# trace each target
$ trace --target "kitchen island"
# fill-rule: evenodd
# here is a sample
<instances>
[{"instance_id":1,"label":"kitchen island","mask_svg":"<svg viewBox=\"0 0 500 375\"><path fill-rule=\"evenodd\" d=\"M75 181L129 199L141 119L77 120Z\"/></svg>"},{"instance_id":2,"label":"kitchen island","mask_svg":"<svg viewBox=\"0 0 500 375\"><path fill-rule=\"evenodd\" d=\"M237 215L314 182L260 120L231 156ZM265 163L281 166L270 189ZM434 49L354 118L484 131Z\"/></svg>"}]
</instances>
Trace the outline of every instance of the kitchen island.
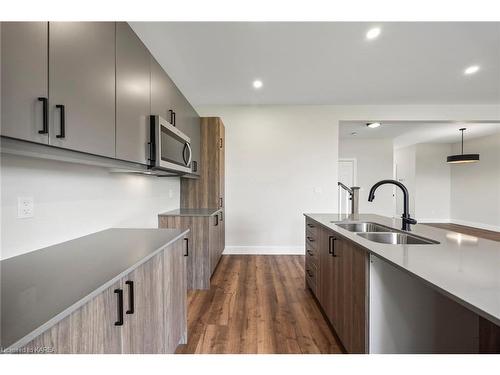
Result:
<instances>
[{"instance_id":1,"label":"kitchen island","mask_svg":"<svg viewBox=\"0 0 500 375\"><path fill-rule=\"evenodd\" d=\"M1 346L4 352L34 352L41 351L63 353L108 353L173 352L178 343L186 340L186 296L184 248L182 240L189 231L172 229L123 229L106 230L1 261Z\"/></svg>"},{"instance_id":2,"label":"kitchen island","mask_svg":"<svg viewBox=\"0 0 500 375\"><path fill-rule=\"evenodd\" d=\"M317 288L315 295L328 300L318 281L326 278L321 272L335 273L343 254L335 254L335 248L364 257L366 264L362 258L356 269L343 270L357 276L361 268L361 278L349 277L349 283L365 283L362 290L351 288L350 293L357 290L366 297L361 304L358 294L353 312L357 306L363 315L366 326L358 341L363 342L355 348L357 352L481 352L491 350L484 347L484 341L495 342L498 338L482 338L480 333L487 331L494 335L500 320L500 243L423 225L413 225L411 234L432 241L426 244L389 244L374 242L338 225L342 223L363 222L380 224L398 232L401 227L401 220L368 214L350 215L328 214L306 214L306 267L309 252L319 260L310 264L316 281L311 289ZM415 336L430 333L439 330L438 338ZM322 241L318 231L325 231L330 243ZM324 258L334 265L330 268L325 268ZM416 337L397 337L407 333ZM337 323L338 326L345 327L345 322ZM321 256L322 250L328 257ZM333 250L334 256L328 256Z\"/></svg>"}]
</instances>

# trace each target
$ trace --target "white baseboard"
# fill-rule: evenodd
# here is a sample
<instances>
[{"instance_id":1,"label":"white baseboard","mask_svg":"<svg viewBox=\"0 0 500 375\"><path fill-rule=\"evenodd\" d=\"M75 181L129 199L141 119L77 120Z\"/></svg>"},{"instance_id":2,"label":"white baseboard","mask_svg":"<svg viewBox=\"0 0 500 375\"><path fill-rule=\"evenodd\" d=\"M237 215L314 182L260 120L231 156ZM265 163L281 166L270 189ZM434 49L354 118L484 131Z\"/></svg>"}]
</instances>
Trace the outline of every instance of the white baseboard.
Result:
<instances>
[{"instance_id":1,"label":"white baseboard","mask_svg":"<svg viewBox=\"0 0 500 375\"><path fill-rule=\"evenodd\" d=\"M225 255L304 255L305 253L304 246L226 246L226 247L223 253Z\"/></svg>"}]
</instances>

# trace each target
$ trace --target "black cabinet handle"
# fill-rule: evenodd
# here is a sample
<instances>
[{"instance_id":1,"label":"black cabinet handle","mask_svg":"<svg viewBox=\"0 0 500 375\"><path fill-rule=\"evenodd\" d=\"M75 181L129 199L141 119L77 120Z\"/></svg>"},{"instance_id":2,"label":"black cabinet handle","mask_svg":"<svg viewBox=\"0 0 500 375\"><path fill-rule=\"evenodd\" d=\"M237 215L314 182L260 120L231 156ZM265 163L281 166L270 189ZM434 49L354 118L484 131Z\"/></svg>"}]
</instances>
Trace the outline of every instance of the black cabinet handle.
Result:
<instances>
[{"instance_id":1,"label":"black cabinet handle","mask_svg":"<svg viewBox=\"0 0 500 375\"><path fill-rule=\"evenodd\" d=\"M219 206L222 207L223 207L223 199L221 196L219 199Z\"/></svg>"},{"instance_id":2,"label":"black cabinet handle","mask_svg":"<svg viewBox=\"0 0 500 375\"><path fill-rule=\"evenodd\" d=\"M184 238L184 239L186 242L186 253L183 255L186 257L190 256L189 255L189 240L188 238Z\"/></svg>"},{"instance_id":3,"label":"black cabinet handle","mask_svg":"<svg viewBox=\"0 0 500 375\"><path fill-rule=\"evenodd\" d=\"M48 134L48 98L44 97L38 97L38 100L42 102L43 108L43 126L42 130L39 130L38 133L41 134Z\"/></svg>"},{"instance_id":4,"label":"black cabinet handle","mask_svg":"<svg viewBox=\"0 0 500 375\"><path fill-rule=\"evenodd\" d=\"M121 289L115 289L114 292L117 296L117 310L118 318L116 322L113 324L116 326L122 326L123 324L123 290Z\"/></svg>"},{"instance_id":5,"label":"black cabinet handle","mask_svg":"<svg viewBox=\"0 0 500 375\"><path fill-rule=\"evenodd\" d=\"M311 228L312 228L316 227L312 224L308 223L307 226Z\"/></svg>"},{"instance_id":6,"label":"black cabinet handle","mask_svg":"<svg viewBox=\"0 0 500 375\"><path fill-rule=\"evenodd\" d=\"M308 248L307 253L308 255L313 256L314 256L314 253L310 250Z\"/></svg>"},{"instance_id":7,"label":"black cabinet handle","mask_svg":"<svg viewBox=\"0 0 500 375\"><path fill-rule=\"evenodd\" d=\"M127 312L126 310L126 314L134 314L135 309L134 296L134 282L129 280L124 283L128 285L129 293L129 306Z\"/></svg>"},{"instance_id":8,"label":"black cabinet handle","mask_svg":"<svg viewBox=\"0 0 500 375\"><path fill-rule=\"evenodd\" d=\"M223 216L223 211L221 211L220 214L220 221L224 221L224 216L223 218L224 214Z\"/></svg>"},{"instance_id":9,"label":"black cabinet handle","mask_svg":"<svg viewBox=\"0 0 500 375\"><path fill-rule=\"evenodd\" d=\"M311 242L315 242L315 239L309 236L305 237Z\"/></svg>"},{"instance_id":10,"label":"black cabinet handle","mask_svg":"<svg viewBox=\"0 0 500 375\"><path fill-rule=\"evenodd\" d=\"M217 213L215 216L215 226L218 226L219 224L219 216Z\"/></svg>"},{"instance_id":11,"label":"black cabinet handle","mask_svg":"<svg viewBox=\"0 0 500 375\"><path fill-rule=\"evenodd\" d=\"M58 138L65 138L65 106L63 105L59 105L59 104L55 106L60 110L60 134L55 136Z\"/></svg>"},{"instance_id":12,"label":"black cabinet handle","mask_svg":"<svg viewBox=\"0 0 500 375\"><path fill-rule=\"evenodd\" d=\"M333 257L337 257L337 255L335 253L335 241L338 239L333 236L329 236L329 254L333 256Z\"/></svg>"}]
</instances>

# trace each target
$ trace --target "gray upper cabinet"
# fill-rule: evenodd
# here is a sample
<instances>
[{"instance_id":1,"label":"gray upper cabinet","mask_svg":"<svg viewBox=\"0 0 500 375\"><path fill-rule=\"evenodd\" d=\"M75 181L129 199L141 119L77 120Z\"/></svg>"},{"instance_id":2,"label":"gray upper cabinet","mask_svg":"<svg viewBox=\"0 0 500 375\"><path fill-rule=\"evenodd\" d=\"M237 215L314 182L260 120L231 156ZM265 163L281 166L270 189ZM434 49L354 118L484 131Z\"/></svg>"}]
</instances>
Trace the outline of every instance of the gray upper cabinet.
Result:
<instances>
[{"instance_id":1,"label":"gray upper cabinet","mask_svg":"<svg viewBox=\"0 0 500 375\"><path fill-rule=\"evenodd\" d=\"M171 115L171 111L173 111L176 92L176 88L174 84L156 60L151 55L151 114L160 116L172 123Z\"/></svg>"},{"instance_id":2,"label":"gray upper cabinet","mask_svg":"<svg viewBox=\"0 0 500 375\"><path fill-rule=\"evenodd\" d=\"M48 99L48 22L2 22L1 28L1 135L41 143L48 143L48 135L47 124L44 131L44 105L48 106L43 102Z\"/></svg>"},{"instance_id":3,"label":"gray upper cabinet","mask_svg":"<svg viewBox=\"0 0 500 375\"><path fill-rule=\"evenodd\" d=\"M50 22L49 27L49 78L50 96L49 100L50 136L50 144L56 146L103 156L115 157L115 22Z\"/></svg>"},{"instance_id":4,"label":"gray upper cabinet","mask_svg":"<svg viewBox=\"0 0 500 375\"><path fill-rule=\"evenodd\" d=\"M151 76L150 71L150 56L149 52L128 24L124 22L117 22L116 27L116 158L124 160L147 164L147 149L150 108Z\"/></svg>"},{"instance_id":5,"label":"gray upper cabinet","mask_svg":"<svg viewBox=\"0 0 500 375\"><path fill-rule=\"evenodd\" d=\"M177 90L176 100L174 108L176 108L176 126L187 135L191 138L192 160L191 166L193 174L199 175L202 167L200 161L200 145L201 139L200 130L200 118L197 113L179 90Z\"/></svg>"},{"instance_id":6,"label":"gray upper cabinet","mask_svg":"<svg viewBox=\"0 0 500 375\"><path fill-rule=\"evenodd\" d=\"M159 115L177 127L191 138L192 158L191 168L194 174L200 175L200 117L128 24L123 22L1 22L0 26L1 38L1 135L14 138L141 164L148 164L149 115Z\"/></svg>"}]
</instances>

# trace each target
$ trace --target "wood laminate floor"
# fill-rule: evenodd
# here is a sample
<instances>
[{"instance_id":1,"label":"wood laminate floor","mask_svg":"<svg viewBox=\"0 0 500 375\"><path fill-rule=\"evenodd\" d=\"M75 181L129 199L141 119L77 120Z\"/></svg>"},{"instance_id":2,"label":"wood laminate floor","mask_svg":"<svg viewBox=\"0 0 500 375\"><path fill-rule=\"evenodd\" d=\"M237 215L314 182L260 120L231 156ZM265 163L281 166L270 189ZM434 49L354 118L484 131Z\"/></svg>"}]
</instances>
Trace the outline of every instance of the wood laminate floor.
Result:
<instances>
[{"instance_id":1,"label":"wood laminate floor","mask_svg":"<svg viewBox=\"0 0 500 375\"><path fill-rule=\"evenodd\" d=\"M464 234L486 239L496 241L500 241L500 232L491 231L472 227L455 224L445 223L428 223L427 225L439 228L453 231Z\"/></svg>"},{"instance_id":2,"label":"wood laminate floor","mask_svg":"<svg viewBox=\"0 0 500 375\"><path fill-rule=\"evenodd\" d=\"M211 289L206 291L197 290L188 292L188 343L178 347L177 353L342 353L341 347L331 331L310 291L304 287L304 256L260 256L224 255L213 276Z\"/></svg>"}]
</instances>

